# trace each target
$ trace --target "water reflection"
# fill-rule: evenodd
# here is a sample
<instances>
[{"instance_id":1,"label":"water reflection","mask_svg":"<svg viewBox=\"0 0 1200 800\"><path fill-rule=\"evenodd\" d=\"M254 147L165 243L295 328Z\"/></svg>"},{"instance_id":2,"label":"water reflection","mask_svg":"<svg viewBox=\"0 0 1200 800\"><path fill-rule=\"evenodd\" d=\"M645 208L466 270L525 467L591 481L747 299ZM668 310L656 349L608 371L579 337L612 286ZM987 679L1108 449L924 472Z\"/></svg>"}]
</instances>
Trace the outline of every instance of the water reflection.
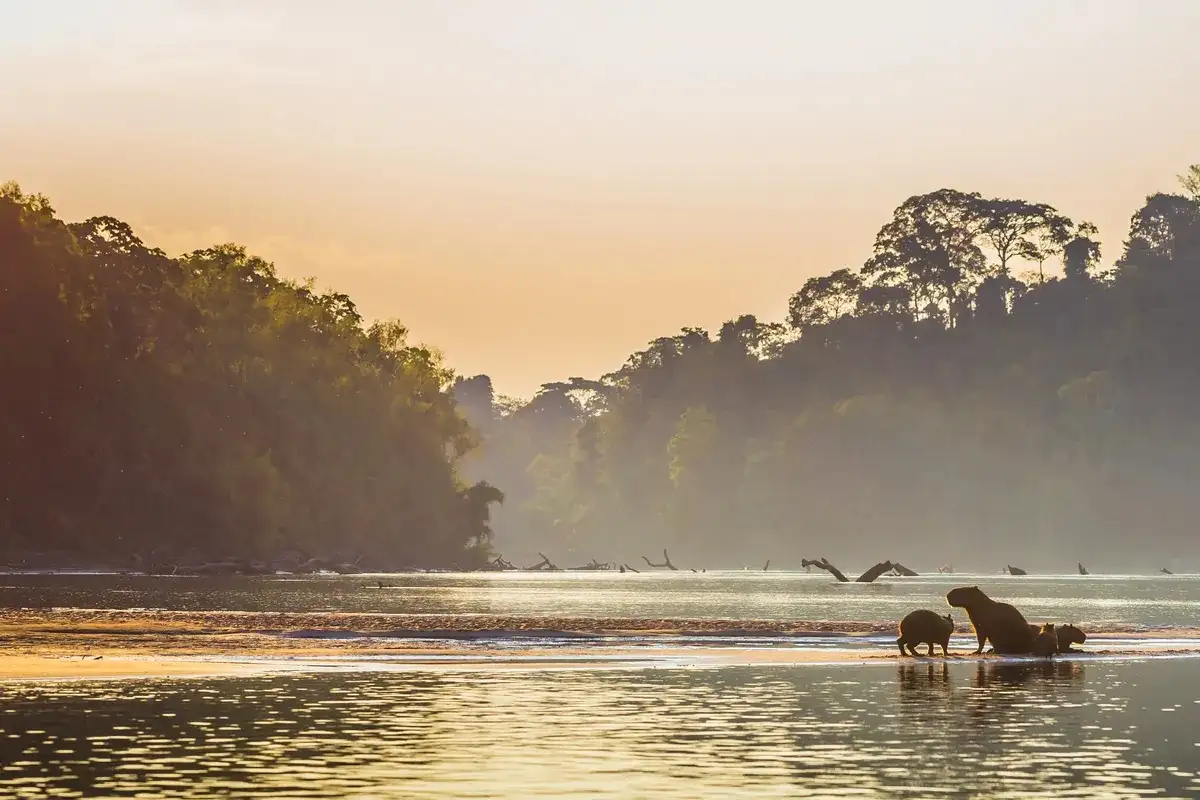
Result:
<instances>
[{"instance_id":1,"label":"water reflection","mask_svg":"<svg viewBox=\"0 0 1200 800\"><path fill-rule=\"evenodd\" d=\"M1200 792L1200 783L1188 769L1196 754L1197 689L1200 666L1193 661L1140 663L968 664L928 663L894 666L792 667L546 672L369 673L223 680L70 683L0 686L0 798L115 796L192 797L220 795L310 797L496 796L501 797L764 797L853 793L881 796L1188 796Z\"/></svg>"}]
</instances>

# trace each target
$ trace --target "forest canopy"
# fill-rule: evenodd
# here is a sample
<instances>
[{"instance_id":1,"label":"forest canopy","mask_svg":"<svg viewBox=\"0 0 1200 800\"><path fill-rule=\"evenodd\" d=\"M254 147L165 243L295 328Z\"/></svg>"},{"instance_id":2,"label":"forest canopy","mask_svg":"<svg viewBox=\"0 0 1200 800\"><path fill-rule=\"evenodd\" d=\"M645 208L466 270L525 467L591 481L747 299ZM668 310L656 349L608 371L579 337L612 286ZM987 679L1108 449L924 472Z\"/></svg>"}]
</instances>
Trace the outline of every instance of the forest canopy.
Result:
<instances>
[{"instance_id":1,"label":"forest canopy","mask_svg":"<svg viewBox=\"0 0 1200 800\"><path fill-rule=\"evenodd\" d=\"M273 265L229 243L173 257L143 243L128 225L108 216L64 223L44 197L0 187L0 559L37 552L165 564L228 558L359 563L374 569L480 567L500 551L517 563L546 552L563 564L636 561L668 549L687 566L799 565L802 558L990 569L1009 563L1070 567L1078 560L1150 567L1200 556L1200 359L1200 167L1191 167L1175 193L1154 193L1133 215L1120 255L1104 270L1098 230L1048 204L945 189L907 198L880 229L867 262L808 278L789 299L784 322L739 315L713 332L695 327L655 339L612 374L547 383L529 402L496 396L489 376L455 377L434 350L409 343L408 331L395 320L366 324L348 296L278 276Z\"/></svg>"},{"instance_id":2,"label":"forest canopy","mask_svg":"<svg viewBox=\"0 0 1200 800\"><path fill-rule=\"evenodd\" d=\"M174 258L144 244L127 224L107 216L68 224L57 218L47 199L8 184L0 188L0 559L20 560L23 554L53 552L79 559L136 559L147 564L239 558L359 562L377 568L477 566L488 559L490 509L503 495L486 483L466 486L457 466L476 441L448 391L453 376L435 351L408 343L408 331L396 321L365 325L350 297L279 277L273 265L233 245L220 245Z\"/></svg>"},{"instance_id":3,"label":"forest canopy","mask_svg":"<svg viewBox=\"0 0 1200 800\"><path fill-rule=\"evenodd\" d=\"M504 487L510 500L496 517L496 547L516 559L543 552L631 563L666 548L693 566L798 565L804 556L869 564L887 557L930 568L946 563L989 570L1017 561L1073 569L1077 559L1151 567L1200 555L1200 167L1190 168L1176 193L1154 193L1133 215L1121 254L1102 271L1099 232L1046 203L945 189L907 198L880 229L867 263L810 278L790 298L785 323L740 316L711 332L695 327L656 339L608 376L547 383L529 403L495 397L487 375L457 379L454 391L463 412L482 431L483 443L464 463L466 473Z\"/></svg>"}]
</instances>

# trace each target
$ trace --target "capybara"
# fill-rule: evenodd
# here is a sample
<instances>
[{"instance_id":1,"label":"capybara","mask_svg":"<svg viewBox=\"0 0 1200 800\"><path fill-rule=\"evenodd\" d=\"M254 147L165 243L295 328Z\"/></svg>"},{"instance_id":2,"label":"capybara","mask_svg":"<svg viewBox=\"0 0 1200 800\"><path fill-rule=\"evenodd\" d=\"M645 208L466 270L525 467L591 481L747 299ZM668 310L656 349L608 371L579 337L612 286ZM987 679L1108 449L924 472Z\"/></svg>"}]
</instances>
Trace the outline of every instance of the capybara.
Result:
<instances>
[{"instance_id":1,"label":"capybara","mask_svg":"<svg viewBox=\"0 0 1200 800\"><path fill-rule=\"evenodd\" d=\"M954 588L946 595L949 606L964 608L976 632L978 644L976 654L982 653L985 643L990 640L996 653L1004 655L1030 654L1035 635L1026 620L1016 608L1006 603L994 601L976 586Z\"/></svg>"},{"instance_id":2,"label":"capybara","mask_svg":"<svg viewBox=\"0 0 1200 800\"><path fill-rule=\"evenodd\" d=\"M1031 650L1032 655L1041 658L1051 658L1058 653L1058 637L1055 631L1055 625L1052 623L1047 623L1042 626L1040 633L1035 638Z\"/></svg>"},{"instance_id":3,"label":"capybara","mask_svg":"<svg viewBox=\"0 0 1200 800\"><path fill-rule=\"evenodd\" d=\"M1062 653L1077 652L1072 650L1072 644L1083 644L1086 640L1086 635L1077 627L1071 624L1067 624L1060 627L1056 630L1058 641L1058 652Z\"/></svg>"},{"instance_id":4,"label":"capybara","mask_svg":"<svg viewBox=\"0 0 1200 800\"><path fill-rule=\"evenodd\" d=\"M1083 644L1086 640L1086 635L1076 626L1070 624L1066 624L1061 626L1056 626L1055 630L1058 642L1058 653L1079 652L1073 650L1071 644ZM1029 626L1035 637L1042 632L1042 626L1034 624L1030 624Z\"/></svg>"},{"instance_id":5,"label":"capybara","mask_svg":"<svg viewBox=\"0 0 1200 800\"><path fill-rule=\"evenodd\" d=\"M950 637L954 629L954 623L951 615L941 616L930 610L921 609L911 612L899 624L899 637L896 642L903 656L906 648L911 655L918 656L915 645L923 643L928 644L928 656L934 655L934 644L940 645L944 656L948 655L947 650Z\"/></svg>"}]
</instances>

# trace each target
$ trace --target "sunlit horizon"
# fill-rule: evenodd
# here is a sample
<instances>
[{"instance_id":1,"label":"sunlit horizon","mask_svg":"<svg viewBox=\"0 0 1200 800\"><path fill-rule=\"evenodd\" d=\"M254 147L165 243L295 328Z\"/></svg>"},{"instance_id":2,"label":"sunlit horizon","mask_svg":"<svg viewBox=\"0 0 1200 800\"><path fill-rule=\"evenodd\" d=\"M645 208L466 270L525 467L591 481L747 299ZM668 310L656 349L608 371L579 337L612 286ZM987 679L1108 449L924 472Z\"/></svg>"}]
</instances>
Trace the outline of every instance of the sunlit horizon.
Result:
<instances>
[{"instance_id":1,"label":"sunlit horizon","mask_svg":"<svg viewBox=\"0 0 1200 800\"><path fill-rule=\"evenodd\" d=\"M1017 2L987 9L937 2L811 8L791 3L633 2L346 3L333 15L323 3L77 2L0 8L0 57L10 77L0 89L0 178L47 195L66 219L115 215L170 254L232 240L273 261L284 276L307 277L350 295L367 318L397 317L461 374L489 373L499 392L529 397L542 382L610 372L649 340L691 324L711 328L742 313L781 320L789 297L809 276L864 262L877 229L907 196L942 187L1048 202L1073 218L1098 224L1107 264L1118 256L1130 216L1149 192L1175 189L1175 175L1199 159L1200 112L1184 103L1200 65L1194 44L1200 8L1191 3Z\"/></svg>"}]
</instances>

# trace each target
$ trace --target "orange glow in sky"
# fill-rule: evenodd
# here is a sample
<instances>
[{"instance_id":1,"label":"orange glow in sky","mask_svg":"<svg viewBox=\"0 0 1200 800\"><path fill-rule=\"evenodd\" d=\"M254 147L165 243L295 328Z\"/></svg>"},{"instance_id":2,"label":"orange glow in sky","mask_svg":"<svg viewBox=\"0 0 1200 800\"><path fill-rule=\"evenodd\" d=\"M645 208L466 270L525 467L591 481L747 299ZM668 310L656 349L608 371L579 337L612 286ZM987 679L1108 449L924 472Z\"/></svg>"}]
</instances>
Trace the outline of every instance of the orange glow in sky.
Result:
<instances>
[{"instance_id":1,"label":"orange glow in sky","mask_svg":"<svg viewBox=\"0 0 1200 800\"><path fill-rule=\"evenodd\" d=\"M528 396L544 381L609 372L649 340L688 325L712 326L743 313L781 319L789 296L811 275L861 263L892 209L910 195L946 186L1043 202L1099 225L1107 262L1118 254L1131 215L1148 192L1173 189L1175 175L1200 159L1200 105L1192 101L1200 74L1200 4L1193 1L1021 0L992 4L944 1L827 3L684 0L451 0L318 3L305 0L62 0L0 6L0 178L46 194L67 219L107 213L131 222L146 240L174 254L231 239L276 262L279 271L349 293L367 317L400 317L419 339L439 346L459 372L491 374L500 392Z\"/></svg>"}]
</instances>

